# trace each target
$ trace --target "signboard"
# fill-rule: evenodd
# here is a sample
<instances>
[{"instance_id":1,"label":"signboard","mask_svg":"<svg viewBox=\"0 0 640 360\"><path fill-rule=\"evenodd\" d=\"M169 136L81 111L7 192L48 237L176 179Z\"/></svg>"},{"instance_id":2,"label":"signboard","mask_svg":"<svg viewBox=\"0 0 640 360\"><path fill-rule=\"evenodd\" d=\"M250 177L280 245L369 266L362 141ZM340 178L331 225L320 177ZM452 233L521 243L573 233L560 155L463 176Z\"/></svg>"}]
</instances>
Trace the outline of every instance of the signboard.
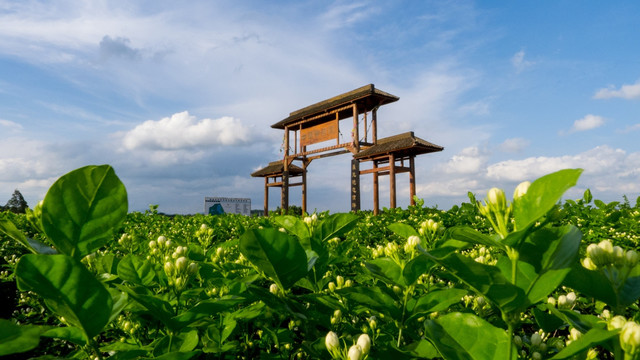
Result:
<instances>
[{"instance_id":1,"label":"signboard","mask_svg":"<svg viewBox=\"0 0 640 360\"><path fill-rule=\"evenodd\" d=\"M228 213L235 214L242 214L247 216L251 215L251 198L239 198L217 197L205 197L204 208L204 213L207 214L216 215Z\"/></svg>"},{"instance_id":2,"label":"signboard","mask_svg":"<svg viewBox=\"0 0 640 360\"><path fill-rule=\"evenodd\" d=\"M301 129L300 134L300 145L305 146L325 141L334 139L338 139L339 135L339 129L337 120L333 120L328 122L320 124L307 128Z\"/></svg>"}]
</instances>

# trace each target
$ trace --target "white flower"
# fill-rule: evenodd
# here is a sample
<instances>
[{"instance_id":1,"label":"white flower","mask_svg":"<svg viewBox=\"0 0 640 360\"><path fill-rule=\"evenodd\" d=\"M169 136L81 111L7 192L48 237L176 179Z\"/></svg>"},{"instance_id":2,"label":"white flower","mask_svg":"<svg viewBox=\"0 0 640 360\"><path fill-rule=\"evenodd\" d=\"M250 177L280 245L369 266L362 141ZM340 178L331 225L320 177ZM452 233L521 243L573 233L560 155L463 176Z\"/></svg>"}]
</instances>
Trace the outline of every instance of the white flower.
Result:
<instances>
[{"instance_id":1,"label":"white flower","mask_svg":"<svg viewBox=\"0 0 640 360\"><path fill-rule=\"evenodd\" d=\"M361 348L362 352L364 355L368 354L371 346L371 341L370 337L366 334L361 334L358 339L356 344Z\"/></svg>"},{"instance_id":2,"label":"white flower","mask_svg":"<svg viewBox=\"0 0 640 360\"><path fill-rule=\"evenodd\" d=\"M352 345L354 346L351 346L348 352L348 360L360 360L361 356L362 356L362 352L361 348L357 345Z\"/></svg>"},{"instance_id":3,"label":"white flower","mask_svg":"<svg viewBox=\"0 0 640 360\"><path fill-rule=\"evenodd\" d=\"M328 351L333 354L333 353L338 351L340 346L339 339L336 333L332 331L329 331L326 336L325 339L325 345Z\"/></svg>"},{"instance_id":4,"label":"white flower","mask_svg":"<svg viewBox=\"0 0 640 360\"><path fill-rule=\"evenodd\" d=\"M529 188L531 184L528 180L524 182L520 183L516 188L514 192L513 199L515 200L525 195Z\"/></svg>"}]
</instances>

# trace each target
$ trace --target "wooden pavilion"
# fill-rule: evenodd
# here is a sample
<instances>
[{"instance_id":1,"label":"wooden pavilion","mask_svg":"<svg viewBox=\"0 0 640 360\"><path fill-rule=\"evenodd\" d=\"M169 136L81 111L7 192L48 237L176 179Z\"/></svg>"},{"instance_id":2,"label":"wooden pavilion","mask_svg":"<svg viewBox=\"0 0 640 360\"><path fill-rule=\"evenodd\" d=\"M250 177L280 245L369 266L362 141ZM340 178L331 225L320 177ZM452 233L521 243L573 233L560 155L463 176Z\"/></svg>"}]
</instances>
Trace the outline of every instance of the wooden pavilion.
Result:
<instances>
[{"instance_id":1,"label":"wooden pavilion","mask_svg":"<svg viewBox=\"0 0 640 360\"><path fill-rule=\"evenodd\" d=\"M409 171L412 188L412 199L415 191L414 159L416 155L443 150L443 148L416 137L410 132L378 141L377 132L377 111L379 107L400 100L398 97L375 88L374 84L370 84L292 112L284 119L272 125L272 128L284 130L283 148L284 152L283 159L253 173L253 177L265 177L265 216L268 212L268 188L275 186L281 187L281 208L286 210L288 206L288 187L302 185L302 210L306 213L307 205L306 172L309 165L313 160L352 152L353 158L351 168L351 208L354 212L360 209L360 174L374 173L374 213L378 211L377 181L379 176L390 174L391 190L391 208L395 207L395 173ZM371 161L374 168L360 172L359 165L361 161L366 162ZM351 135L345 140L339 126L346 123ZM290 177L302 177L300 183L290 184ZM380 168L377 166L386 163L394 165ZM409 161L410 167L404 166L404 161ZM296 166L293 162L300 162L300 166ZM395 165L399 160L400 166Z\"/></svg>"}]
</instances>

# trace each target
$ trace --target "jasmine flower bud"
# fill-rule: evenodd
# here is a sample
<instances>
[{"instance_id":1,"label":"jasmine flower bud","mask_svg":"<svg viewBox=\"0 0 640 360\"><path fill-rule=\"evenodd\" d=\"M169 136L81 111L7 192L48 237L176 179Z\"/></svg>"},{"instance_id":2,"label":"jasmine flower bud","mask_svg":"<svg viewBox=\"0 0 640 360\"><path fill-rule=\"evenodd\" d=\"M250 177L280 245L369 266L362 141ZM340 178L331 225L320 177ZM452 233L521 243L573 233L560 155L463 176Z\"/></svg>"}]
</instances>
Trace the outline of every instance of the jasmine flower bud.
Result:
<instances>
[{"instance_id":1,"label":"jasmine flower bud","mask_svg":"<svg viewBox=\"0 0 640 360\"><path fill-rule=\"evenodd\" d=\"M332 331L329 331L326 336L325 339L325 345L328 351L333 355L333 354L338 352L339 350L340 344L339 339L336 333Z\"/></svg>"},{"instance_id":2,"label":"jasmine flower bud","mask_svg":"<svg viewBox=\"0 0 640 360\"><path fill-rule=\"evenodd\" d=\"M368 355L371 345L371 340L368 334L361 334L358 339L356 344L359 346L362 351L362 354L366 355L367 353Z\"/></svg>"},{"instance_id":3,"label":"jasmine flower bud","mask_svg":"<svg viewBox=\"0 0 640 360\"><path fill-rule=\"evenodd\" d=\"M348 360L360 360L361 356L362 356L362 352L361 348L357 345L352 345L354 346L351 346L348 352Z\"/></svg>"},{"instance_id":4,"label":"jasmine flower bud","mask_svg":"<svg viewBox=\"0 0 640 360\"><path fill-rule=\"evenodd\" d=\"M519 184L516 188L514 192L513 199L515 200L520 198L525 195L529 188L531 184L529 181L524 181Z\"/></svg>"}]
</instances>

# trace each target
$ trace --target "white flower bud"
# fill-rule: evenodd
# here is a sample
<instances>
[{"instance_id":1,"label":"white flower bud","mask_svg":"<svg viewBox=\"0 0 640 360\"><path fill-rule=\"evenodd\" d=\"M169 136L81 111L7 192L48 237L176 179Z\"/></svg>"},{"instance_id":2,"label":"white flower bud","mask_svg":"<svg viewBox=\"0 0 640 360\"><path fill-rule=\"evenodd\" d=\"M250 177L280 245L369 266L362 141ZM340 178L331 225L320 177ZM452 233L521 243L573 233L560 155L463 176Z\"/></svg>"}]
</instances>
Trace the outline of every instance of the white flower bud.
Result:
<instances>
[{"instance_id":1,"label":"white flower bud","mask_svg":"<svg viewBox=\"0 0 640 360\"><path fill-rule=\"evenodd\" d=\"M371 346L371 340L368 334L361 334L358 339L356 344L361 348L362 352L364 355L368 354Z\"/></svg>"},{"instance_id":2,"label":"white flower bud","mask_svg":"<svg viewBox=\"0 0 640 360\"><path fill-rule=\"evenodd\" d=\"M166 262L164 265L164 270L167 276L171 277L174 273L175 269L174 264L171 262Z\"/></svg>"},{"instance_id":3,"label":"white flower bud","mask_svg":"<svg viewBox=\"0 0 640 360\"><path fill-rule=\"evenodd\" d=\"M157 242L160 247L163 247L165 244L167 240L166 237L161 235L161 236L158 237Z\"/></svg>"},{"instance_id":4,"label":"white flower bud","mask_svg":"<svg viewBox=\"0 0 640 360\"><path fill-rule=\"evenodd\" d=\"M626 260L626 264L629 268L633 268L634 267L638 264L639 258L639 257L638 253L634 250L628 250L625 255Z\"/></svg>"},{"instance_id":5,"label":"white flower bud","mask_svg":"<svg viewBox=\"0 0 640 360\"><path fill-rule=\"evenodd\" d=\"M539 333L536 332L531 335L531 342L532 346L539 346L542 341L542 339Z\"/></svg>"},{"instance_id":6,"label":"white flower bud","mask_svg":"<svg viewBox=\"0 0 640 360\"><path fill-rule=\"evenodd\" d=\"M198 265L196 263L192 262L193 263L190 263L187 270L188 274L193 275L197 273L198 269Z\"/></svg>"},{"instance_id":7,"label":"white flower bud","mask_svg":"<svg viewBox=\"0 0 640 360\"><path fill-rule=\"evenodd\" d=\"M318 218L316 213L313 213L311 216L312 221L315 222L316 222Z\"/></svg>"},{"instance_id":8,"label":"white flower bud","mask_svg":"<svg viewBox=\"0 0 640 360\"><path fill-rule=\"evenodd\" d=\"M569 306L573 306L577 298L575 292L571 292L566 295L566 299Z\"/></svg>"},{"instance_id":9,"label":"white flower bud","mask_svg":"<svg viewBox=\"0 0 640 360\"><path fill-rule=\"evenodd\" d=\"M627 321L623 316L617 315L610 319L607 323L607 328L608 330L621 329L627 322Z\"/></svg>"},{"instance_id":10,"label":"white flower bud","mask_svg":"<svg viewBox=\"0 0 640 360\"><path fill-rule=\"evenodd\" d=\"M333 354L335 352L339 351L340 344L339 339L336 333L332 331L329 331L326 336L325 339L325 345L328 351Z\"/></svg>"},{"instance_id":11,"label":"white flower bud","mask_svg":"<svg viewBox=\"0 0 640 360\"><path fill-rule=\"evenodd\" d=\"M585 257L587 258L582 259L582 263L583 267L589 270L597 270L597 267L590 257Z\"/></svg>"},{"instance_id":12,"label":"white flower bud","mask_svg":"<svg viewBox=\"0 0 640 360\"><path fill-rule=\"evenodd\" d=\"M341 275L337 275L339 276L336 276L336 280L337 286L338 288L342 288L344 284L344 279Z\"/></svg>"},{"instance_id":13,"label":"white flower bud","mask_svg":"<svg viewBox=\"0 0 640 360\"><path fill-rule=\"evenodd\" d=\"M621 267L625 265L626 263L626 255L624 250L619 246L614 246L613 249L613 258L612 260L615 265Z\"/></svg>"},{"instance_id":14,"label":"white flower bud","mask_svg":"<svg viewBox=\"0 0 640 360\"><path fill-rule=\"evenodd\" d=\"M150 241L148 245L150 249L155 249L157 245L156 241L152 241L154 240Z\"/></svg>"},{"instance_id":15,"label":"white flower bud","mask_svg":"<svg viewBox=\"0 0 640 360\"><path fill-rule=\"evenodd\" d=\"M515 200L520 198L525 195L529 188L531 184L529 181L524 181L519 184L516 188L514 192L513 199Z\"/></svg>"},{"instance_id":16,"label":"white flower bud","mask_svg":"<svg viewBox=\"0 0 640 360\"><path fill-rule=\"evenodd\" d=\"M640 324L630 321L625 324L620 332L620 344L625 353L633 356L633 355L637 354L640 349Z\"/></svg>"},{"instance_id":17,"label":"white flower bud","mask_svg":"<svg viewBox=\"0 0 640 360\"><path fill-rule=\"evenodd\" d=\"M352 345L354 346L351 346L348 352L348 360L360 360L361 356L362 356L362 352L361 348L357 345Z\"/></svg>"},{"instance_id":18,"label":"white flower bud","mask_svg":"<svg viewBox=\"0 0 640 360\"><path fill-rule=\"evenodd\" d=\"M273 282L270 286L269 290L272 294L277 295L279 290L278 285L274 283Z\"/></svg>"},{"instance_id":19,"label":"white flower bud","mask_svg":"<svg viewBox=\"0 0 640 360\"><path fill-rule=\"evenodd\" d=\"M176 269L179 273L183 273L187 267L188 265L188 260L185 256L178 258L175 263Z\"/></svg>"},{"instance_id":20,"label":"white flower bud","mask_svg":"<svg viewBox=\"0 0 640 360\"><path fill-rule=\"evenodd\" d=\"M492 205L496 207L498 209L506 209L506 198L503 190L494 187L489 190L487 194L487 203Z\"/></svg>"},{"instance_id":21,"label":"white flower bud","mask_svg":"<svg viewBox=\"0 0 640 360\"><path fill-rule=\"evenodd\" d=\"M328 284L328 288L330 292L334 292L336 289L336 284L333 282L329 282Z\"/></svg>"},{"instance_id":22,"label":"white flower bud","mask_svg":"<svg viewBox=\"0 0 640 360\"><path fill-rule=\"evenodd\" d=\"M558 306L559 308L563 308L567 307L567 299L566 295L560 295L558 298Z\"/></svg>"}]
</instances>

